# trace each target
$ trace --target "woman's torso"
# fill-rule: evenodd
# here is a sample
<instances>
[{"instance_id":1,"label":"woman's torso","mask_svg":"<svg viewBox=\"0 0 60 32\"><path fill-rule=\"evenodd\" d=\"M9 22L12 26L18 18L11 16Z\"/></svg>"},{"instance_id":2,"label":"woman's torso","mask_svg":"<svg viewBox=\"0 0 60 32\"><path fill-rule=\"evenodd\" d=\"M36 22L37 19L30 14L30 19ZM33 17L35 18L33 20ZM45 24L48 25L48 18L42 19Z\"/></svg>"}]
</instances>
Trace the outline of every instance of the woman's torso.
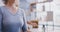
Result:
<instances>
[{"instance_id":1,"label":"woman's torso","mask_svg":"<svg viewBox=\"0 0 60 32\"><path fill-rule=\"evenodd\" d=\"M3 15L3 25L2 29L3 27L3 32L18 32L19 28L20 30L20 32L21 32L23 24L24 24L23 19L23 15L22 11L19 11L19 10L15 13L17 14L12 14L7 7L3 6L2 8L1 6L1 10Z\"/></svg>"}]
</instances>

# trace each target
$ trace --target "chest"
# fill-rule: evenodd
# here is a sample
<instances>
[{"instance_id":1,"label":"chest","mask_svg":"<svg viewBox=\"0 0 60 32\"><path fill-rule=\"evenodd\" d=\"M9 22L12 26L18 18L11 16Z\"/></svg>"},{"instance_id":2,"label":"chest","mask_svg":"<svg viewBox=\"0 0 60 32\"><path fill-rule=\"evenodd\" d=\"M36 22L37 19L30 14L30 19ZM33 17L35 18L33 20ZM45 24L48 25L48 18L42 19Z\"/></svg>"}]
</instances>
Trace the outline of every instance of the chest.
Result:
<instances>
[{"instance_id":1,"label":"chest","mask_svg":"<svg viewBox=\"0 0 60 32\"><path fill-rule=\"evenodd\" d=\"M19 10L18 13L14 14L14 15L10 13L7 9L2 9L3 12L4 10L3 15L3 23L5 24L9 24L10 25L15 24L13 25L17 24L22 26L24 24L23 15Z\"/></svg>"}]
</instances>

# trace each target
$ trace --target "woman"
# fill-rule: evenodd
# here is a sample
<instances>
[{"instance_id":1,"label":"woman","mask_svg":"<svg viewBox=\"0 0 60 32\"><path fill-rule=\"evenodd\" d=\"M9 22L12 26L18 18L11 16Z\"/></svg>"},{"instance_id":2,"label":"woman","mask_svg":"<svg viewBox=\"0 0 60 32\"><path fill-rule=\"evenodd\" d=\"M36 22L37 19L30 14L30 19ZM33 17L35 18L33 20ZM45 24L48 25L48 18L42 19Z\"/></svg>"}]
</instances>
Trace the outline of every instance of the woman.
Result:
<instances>
[{"instance_id":1,"label":"woman","mask_svg":"<svg viewBox=\"0 0 60 32\"><path fill-rule=\"evenodd\" d=\"M18 0L3 0L3 1L5 5L5 6L0 7L0 32L22 32L22 31L25 32L27 31L25 19L24 15L23 10L14 8L14 6L13 6L15 2L16 1ZM17 5L16 4L16 6L17 6ZM19 31L19 30L20 30L21 31Z\"/></svg>"}]
</instances>

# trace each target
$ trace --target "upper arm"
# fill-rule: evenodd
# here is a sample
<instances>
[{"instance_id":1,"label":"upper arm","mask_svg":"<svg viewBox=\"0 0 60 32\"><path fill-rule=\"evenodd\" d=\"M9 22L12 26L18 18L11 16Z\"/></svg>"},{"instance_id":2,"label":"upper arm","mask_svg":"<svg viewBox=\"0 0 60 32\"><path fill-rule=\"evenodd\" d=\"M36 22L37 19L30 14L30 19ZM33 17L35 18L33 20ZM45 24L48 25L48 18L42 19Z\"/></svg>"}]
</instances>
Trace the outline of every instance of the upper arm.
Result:
<instances>
[{"instance_id":1,"label":"upper arm","mask_svg":"<svg viewBox=\"0 0 60 32\"><path fill-rule=\"evenodd\" d=\"M2 24L2 13L0 8L0 32L2 32L2 26L1 28Z\"/></svg>"},{"instance_id":2,"label":"upper arm","mask_svg":"<svg viewBox=\"0 0 60 32\"><path fill-rule=\"evenodd\" d=\"M23 31L27 31L27 24L25 12L23 10L23 19L24 23L23 28L22 26Z\"/></svg>"}]
</instances>

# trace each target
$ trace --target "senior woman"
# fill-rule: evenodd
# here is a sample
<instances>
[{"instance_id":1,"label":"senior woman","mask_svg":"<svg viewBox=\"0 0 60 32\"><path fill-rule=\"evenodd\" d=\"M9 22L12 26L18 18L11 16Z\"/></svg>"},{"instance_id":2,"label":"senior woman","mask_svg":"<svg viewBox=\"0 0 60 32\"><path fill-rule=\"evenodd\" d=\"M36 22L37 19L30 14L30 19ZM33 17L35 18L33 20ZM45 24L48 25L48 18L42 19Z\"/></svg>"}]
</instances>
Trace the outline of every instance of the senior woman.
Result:
<instances>
[{"instance_id":1,"label":"senior woman","mask_svg":"<svg viewBox=\"0 0 60 32\"><path fill-rule=\"evenodd\" d=\"M3 0L3 1L5 5L1 7L0 8L0 32L27 32L26 22L25 19L27 18L25 18L23 10L18 8L19 9L14 8L14 6L13 6L15 2L16 1L18 0ZM17 6L17 5L16 4L16 6Z\"/></svg>"}]
</instances>

